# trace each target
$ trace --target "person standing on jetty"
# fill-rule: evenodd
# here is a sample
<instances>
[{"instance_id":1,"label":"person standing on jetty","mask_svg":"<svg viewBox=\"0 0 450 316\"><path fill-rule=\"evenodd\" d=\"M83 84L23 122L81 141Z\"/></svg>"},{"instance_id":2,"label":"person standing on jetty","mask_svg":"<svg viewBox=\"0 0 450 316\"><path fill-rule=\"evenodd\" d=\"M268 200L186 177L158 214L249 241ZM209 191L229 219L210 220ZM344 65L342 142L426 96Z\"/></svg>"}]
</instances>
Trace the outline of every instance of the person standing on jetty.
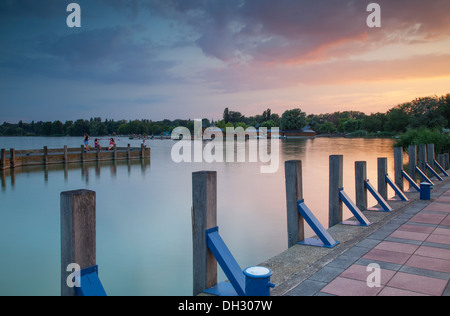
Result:
<instances>
[{"instance_id":1,"label":"person standing on jetty","mask_svg":"<svg viewBox=\"0 0 450 316\"><path fill-rule=\"evenodd\" d=\"M85 149L88 150L89 150L89 145L88 147L89 140L89 136L86 132L84 135L84 141Z\"/></svg>"}]
</instances>

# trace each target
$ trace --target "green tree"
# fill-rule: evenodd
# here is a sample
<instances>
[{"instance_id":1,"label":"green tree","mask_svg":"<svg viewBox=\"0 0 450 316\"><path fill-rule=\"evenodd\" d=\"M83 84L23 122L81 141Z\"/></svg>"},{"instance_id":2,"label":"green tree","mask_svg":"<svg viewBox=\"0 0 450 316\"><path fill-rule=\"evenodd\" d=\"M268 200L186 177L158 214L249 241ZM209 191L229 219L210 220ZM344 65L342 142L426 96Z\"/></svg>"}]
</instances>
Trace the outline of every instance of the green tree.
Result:
<instances>
[{"instance_id":1,"label":"green tree","mask_svg":"<svg viewBox=\"0 0 450 316\"><path fill-rule=\"evenodd\" d=\"M383 130L386 119L386 115L382 113L376 113L369 116L367 116L363 117L361 121L361 129L365 130L370 133L375 133Z\"/></svg>"},{"instance_id":2,"label":"green tree","mask_svg":"<svg viewBox=\"0 0 450 316\"><path fill-rule=\"evenodd\" d=\"M94 120L93 122L90 122L89 127L89 134L92 136L103 136L108 135L108 130L105 124L102 122Z\"/></svg>"},{"instance_id":3,"label":"green tree","mask_svg":"<svg viewBox=\"0 0 450 316\"><path fill-rule=\"evenodd\" d=\"M73 131L74 135L71 136L81 136L85 134L85 133L89 133L89 121L80 119L76 121L73 126L74 127Z\"/></svg>"},{"instance_id":4,"label":"green tree","mask_svg":"<svg viewBox=\"0 0 450 316\"><path fill-rule=\"evenodd\" d=\"M446 95L441 97L439 101L439 106L438 110L440 114L446 121L447 122L446 127L450 127L450 93Z\"/></svg>"},{"instance_id":5,"label":"green tree","mask_svg":"<svg viewBox=\"0 0 450 316\"><path fill-rule=\"evenodd\" d=\"M386 118L386 122L384 126L385 131L398 132L405 132L409 124L409 117L407 113L402 109L397 107L392 109L387 113Z\"/></svg>"},{"instance_id":6,"label":"green tree","mask_svg":"<svg viewBox=\"0 0 450 316\"><path fill-rule=\"evenodd\" d=\"M64 128L63 123L58 120L52 123L51 130L51 135L64 135Z\"/></svg>"},{"instance_id":7,"label":"green tree","mask_svg":"<svg viewBox=\"0 0 450 316\"><path fill-rule=\"evenodd\" d=\"M357 131L360 127L360 122L362 121L355 119L351 119L351 118L347 120L346 120L344 124L343 123L343 128L345 132L350 133Z\"/></svg>"},{"instance_id":8,"label":"green tree","mask_svg":"<svg viewBox=\"0 0 450 316\"><path fill-rule=\"evenodd\" d=\"M269 129L273 127L277 127L276 123L272 120L268 120L264 122L259 126L267 128Z\"/></svg>"},{"instance_id":9,"label":"green tree","mask_svg":"<svg viewBox=\"0 0 450 316\"><path fill-rule=\"evenodd\" d=\"M439 128L433 129L429 129L422 127L418 129L410 129L405 133L401 135L394 146L395 147L403 147L406 151L410 145L416 145L418 146L422 144L434 144L436 152L441 153L448 152L450 149L450 135L447 133L442 133Z\"/></svg>"},{"instance_id":10,"label":"green tree","mask_svg":"<svg viewBox=\"0 0 450 316\"><path fill-rule=\"evenodd\" d=\"M41 135L46 136L50 136L52 133L52 122L45 122L42 126L40 133Z\"/></svg>"},{"instance_id":11,"label":"green tree","mask_svg":"<svg viewBox=\"0 0 450 316\"><path fill-rule=\"evenodd\" d=\"M225 107L223 115L223 119L225 122L225 124L229 122L230 118L229 110L230 109L226 108Z\"/></svg>"},{"instance_id":12,"label":"green tree","mask_svg":"<svg viewBox=\"0 0 450 316\"><path fill-rule=\"evenodd\" d=\"M327 134L331 133L335 133L337 130L336 126L331 122L325 122L325 123L320 125L318 131L320 133L325 133Z\"/></svg>"},{"instance_id":13,"label":"green tree","mask_svg":"<svg viewBox=\"0 0 450 316\"><path fill-rule=\"evenodd\" d=\"M297 108L292 110L288 110L284 112L281 118L280 125L281 130L299 130L303 129L306 125L306 113L302 112L301 109Z\"/></svg>"},{"instance_id":14,"label":"green tree","mask_svg":"<svg viewBox=\"0 0 450 316\"><path fill-rule=\"evenodd\" d=\"M432 97L426 97L418 98L413 101L400 105L400 108L404 110L410 117L410 124L412 128L426 127L429 128L442 127L448 124L447 120L441 115L440 106L440 102L441 102L437 96Z\"/></svg>"}]
</instances>

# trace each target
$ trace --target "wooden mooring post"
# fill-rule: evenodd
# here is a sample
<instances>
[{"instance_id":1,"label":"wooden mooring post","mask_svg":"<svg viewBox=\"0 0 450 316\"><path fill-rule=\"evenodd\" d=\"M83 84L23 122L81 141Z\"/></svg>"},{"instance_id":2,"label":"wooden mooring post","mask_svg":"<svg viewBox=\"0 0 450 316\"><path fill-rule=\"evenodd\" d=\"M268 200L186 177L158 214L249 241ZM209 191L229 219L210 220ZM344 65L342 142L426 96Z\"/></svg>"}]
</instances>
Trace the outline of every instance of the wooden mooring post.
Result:
<instances>
[{"instance_id":1,"label":"wooden mooring post","mask_svg":"<svg viewBox=\"0 0 450 316\"><path fill-rule=\"evenodd\" d=\"M92 191L84 190L61 192L61 291L61 296L76 296L74 288L67 285L67 279L72 271L67 271L68 266L74 263L79 265L82 270L96 265L96 193Z\"/></svg>"},{"instance_id":2,"label":"wooden mooring post","mask_svg":"<svg viewBox=\"0 0 450 316\"><path fill-rule=\"evenodd\" d=\"M435 162L435 148L434 144L428 144L426 145L427 149L427 161L430 167L434 169L436 169Z\"/></svg>"},{"instance_id":3,"label":"wooden mooring post","mask_svg":"<svg viewBox=\"0 0 450 316\"><path fill-rule=\"evenodd\" d=\"M394 179L395 183L400 190L404 192L403 162L403 148L401 147L395 147L394 150Z\"/></svg>"},{"instance_id":4,"label":"wooden mooring post","mask_svg":"<svg viewBox=\"0 0 450 316\"><path fill-rule=\"evenodd\" d=\"M10 166L11 168L15 168L15 150L16 149L12 148L10 150Z\"/></svg>"},{"instance_id":5,"label":"wooden mooring post","mask_svg":"<svg viewBox=\"0 0 450 316\"><path fill-rule=\"evenodd\" d=\"M415 181L416 181L417 177L416 167L417 165L417 146L415 145L410 145L408 149L409 161L408 165L409 171L408 173L411 178ZM411 189L414 187L410 184L409 187Z\"/></svg>"},{"instance_id":6,"label":"wooden mooring post","mask_svg":"<svg viewBox=\"0 0 450 316\"><path fill-rule=\"evenodd\" d=\"M298 202L303 199L302 169L302 161L285 161L285 181L286 193L287 215L288 244L289 248L305 239L304 220L300 214L298 208Z\"/></svg>"},{"instance_id":7,"label":"wooden mooring post","mask_svg":"<svg viewBox=\"0 0 450 316\"><path fill-rule=\"evenodd\" d=\"M420 145L419 146L419 166L420 170L426 174L430 174L427 171L426 162L427 164L427 146L423 144L422 144Z\"/></svg>"},{"instance_id":8,"label":"wooden mooring post","mask_svg":"<svg viewBox=\"0 0 450 316\"><path fill-rule=\"evenodd\" d=\"M332 227L342 222L343 222L343 204L340 198L340 191L343 187L343 155L332 155L329 159L329 227Z\"/></svg>"},{"instance_id":9,"label":"wooden mooring post","mask_svg":"<svg viewBox=\"0 0 450 316\"><path fill-rule=\"evenodd\" d=\"M386 181L386 176L388 173L388 165L387 158L382 157L384 158L378 158L377 161L377 165L378 173L377 171L378 179L378 192L382 197L386 201L388 197L388 185Z\"/></svg>"},{"instance_id":10,"label":"wooden mooring post","mask_svg":"<svg viewBox=\"0 0 450 316\"><path fill-rule=\"evenodd\" d=\"M4 170L6 167L6 151L5 149L1 149L0 158L0 170Z\"/></svg>"},{"instance_id":11,"label":"wooden mooring post","mask_svg":"<svg viewBox=\"0 0 450 316\"><path fill-rule=\"evenodd\" d=\"M355 164L355 180L356 206L362 211L367 210L368 206L368 194L366 186L367 176L367 161L356 161Z\"/></svg>"},{"instance_id":12,"label":"wooden mooring post","mask_svg":"<svg viewBox=\"0 0 450 316\"><path fill-rule=\"evenodd\" d=\"M205 290L217 284L217 261L211 251L207 248L206 231L217 226L217 172L206 171L196 172L192 174L192 192L193 204L192 208L193 260L193 295L197 295L201 293Z\"/></svg>"},{"instance_id":13,"label":"wooden mooring post","mask_svg":"<svg viewBox=\"0 0 450 316\"><path fill-rule=\"evenodd\" d=\"M64 163L67 164L68 162L68 146L66 145L64 145L64 151L63 156L64 154L63 160L64 158Z\"/></svg>"},{"instance_id":14,"label":"wooden mooring post","mask_svg":"<svg viewBox=\"0 0 450 316\"><path fill-rule=\"evenodd\" d=\"M43 153L44 157L43 155L43 161L44 165L48 165L49 158L48 155L48 147L46 146L44 146Z\"/></svg>"}]
</instances>

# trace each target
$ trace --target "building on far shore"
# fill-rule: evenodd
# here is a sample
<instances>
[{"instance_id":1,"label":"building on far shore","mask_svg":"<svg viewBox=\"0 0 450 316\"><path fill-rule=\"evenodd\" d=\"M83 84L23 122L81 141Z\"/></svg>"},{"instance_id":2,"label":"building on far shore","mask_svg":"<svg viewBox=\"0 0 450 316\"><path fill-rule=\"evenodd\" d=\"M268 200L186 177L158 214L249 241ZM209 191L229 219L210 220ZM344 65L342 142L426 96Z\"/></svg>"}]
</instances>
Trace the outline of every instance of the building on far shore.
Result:
<instances>
[{"instance_id":1,"label":"building on far shore","mask_svg":"<svg viewBox=\"0 0 450 316\"><path fill-rule=\"evenodd\" d=\"M306 126L306 127L300 130L296 130L280 131L280 136L287 138L315 138L316 136L316 132L313 130L312 130L310 126Z\"/></svg>"},{"instance_id":2,"label":"building on far shore","mask_svg":"<svg viewBox=\"0 0 450 316\"><path fill-rule=\"evenodd\" d=\"M279 131L279 138L315 138L317 133L308 126L300 130ZM271 129L266 129L262 130L258 128L258 129L249 130L245 130L245 139L254 138L270 138L272 137L271 133ZM204 139L210 139L214 133L214 129L209 131L204 125L202 130ZM226 130L222 128L216 128L216 132L221 130L223 137L226 137ZM238 135L234 132L236 137ZM213 127L215 126L210 126Z\"/></svg>"}]
</instances>

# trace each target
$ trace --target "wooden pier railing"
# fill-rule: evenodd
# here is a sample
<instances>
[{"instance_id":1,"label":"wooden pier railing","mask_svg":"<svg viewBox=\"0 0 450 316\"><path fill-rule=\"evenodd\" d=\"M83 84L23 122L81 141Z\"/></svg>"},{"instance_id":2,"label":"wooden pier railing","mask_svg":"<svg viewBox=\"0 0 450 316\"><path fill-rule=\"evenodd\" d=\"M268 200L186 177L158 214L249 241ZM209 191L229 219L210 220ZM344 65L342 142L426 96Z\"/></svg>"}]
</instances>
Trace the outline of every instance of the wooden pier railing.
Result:
<instances>
[{"instance_id":1,"label":"wooden pier railing","mask_svg":"<svg viewBox=\"0 0 450 316\"><path fill-rule=\"evenodd\" d=\"M110 150L104 149L86 150L83 145L79 148L67 148L67 147L56 149L49 149L46 145L43 149L25 150L16 150L12 148L9 151L5 149L1 149L0 160L0 170L12 169L21 166L29 166L55 164L72 163L121 160L144 159L150 159L150 148L146 148L142 144L140 148L133 148L128 145L128 147L115 147Z\"/></svg>"}]
</instances>

